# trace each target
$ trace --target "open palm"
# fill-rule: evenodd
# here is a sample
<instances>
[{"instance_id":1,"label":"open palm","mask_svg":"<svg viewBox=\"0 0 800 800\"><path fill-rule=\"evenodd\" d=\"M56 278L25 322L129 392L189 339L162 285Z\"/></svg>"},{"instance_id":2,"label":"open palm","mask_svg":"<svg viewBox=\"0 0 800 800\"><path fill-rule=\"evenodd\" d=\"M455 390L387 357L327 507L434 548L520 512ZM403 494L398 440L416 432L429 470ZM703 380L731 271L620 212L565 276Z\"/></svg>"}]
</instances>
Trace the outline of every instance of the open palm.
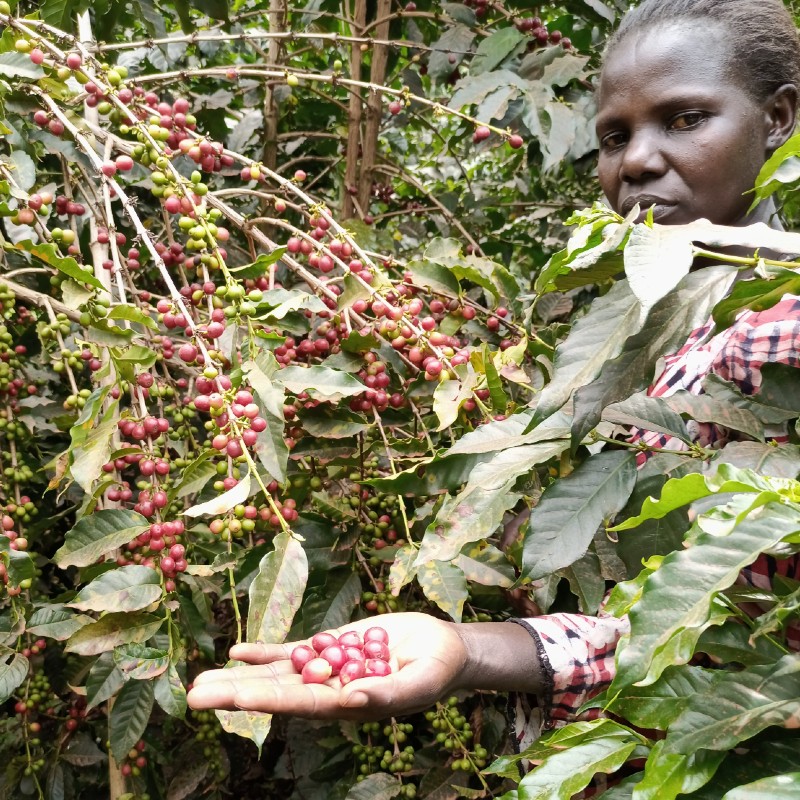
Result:
<instances>
[{"instance_id":1,"label":"open palm","mask_svg":"<svg viewBox=\"0 0 800 800\"><path fill-rule=\"evenodd\" d=\"M310 644L310 640L284 644L245 644L233 646L230 658L247 663L243 666L209 671L198 676L187 699L193 708L241 709L271 713L281 713L310 718L370 720L400 714L412 713L429 707L437 700L454 689L466 657L465 649L454 625L420 613L384 614L328 631L337 637L346 631L356 631L362 635L369 627L380 626L389 634L392 674L381 678L372 677L355 680L342 687L337 676L322 684L304 684L290 661L290 653L298 644Z\"/></svg>"}]
</instances>

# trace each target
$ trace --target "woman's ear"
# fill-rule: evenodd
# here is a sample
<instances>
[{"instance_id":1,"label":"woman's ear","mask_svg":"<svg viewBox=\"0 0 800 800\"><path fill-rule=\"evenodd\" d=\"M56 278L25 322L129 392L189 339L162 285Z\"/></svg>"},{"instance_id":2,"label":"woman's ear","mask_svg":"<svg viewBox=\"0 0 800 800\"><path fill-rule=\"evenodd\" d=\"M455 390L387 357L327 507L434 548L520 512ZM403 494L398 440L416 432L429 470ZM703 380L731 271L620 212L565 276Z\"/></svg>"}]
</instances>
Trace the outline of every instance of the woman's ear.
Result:
<instances>
[{"instance_id":1,"label":"woman's ear","mask_svg":"<svg viewBox=\"0 0 800 800\"><path fill-rule=\"evenodd\" d=\"M775 91L767 102L766 109L769 121L769 128L767 140L767 148L769 153L773 152L786 142L793 133L795 128L798 108L798 90L796 84L785 84Z\"/></svg>"}]
</instances>

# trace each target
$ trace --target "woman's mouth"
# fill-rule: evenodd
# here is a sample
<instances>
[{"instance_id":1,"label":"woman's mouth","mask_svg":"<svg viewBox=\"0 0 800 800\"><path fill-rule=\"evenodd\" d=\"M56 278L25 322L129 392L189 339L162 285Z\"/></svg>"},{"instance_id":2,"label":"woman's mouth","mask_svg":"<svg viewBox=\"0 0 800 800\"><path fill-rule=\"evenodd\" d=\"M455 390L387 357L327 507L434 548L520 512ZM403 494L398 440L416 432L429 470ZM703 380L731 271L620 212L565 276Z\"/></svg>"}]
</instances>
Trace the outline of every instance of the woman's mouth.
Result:
<instances>
[{"instance_id":1,"label":"woman's mouth","mask_svg":"<svg viewBox=\"0 0 800 800\"><path fill-rule=\"evenodd\" d=\"M628 196L623 202L620 209L622 214L627 216L637 204L640 208L640 212L635 221L640 223L646 220L651 210L654 222L659 222L666 217L670 215L675 208L676 204L662 198L648 195Z\"/></svg>"}]
</instances>

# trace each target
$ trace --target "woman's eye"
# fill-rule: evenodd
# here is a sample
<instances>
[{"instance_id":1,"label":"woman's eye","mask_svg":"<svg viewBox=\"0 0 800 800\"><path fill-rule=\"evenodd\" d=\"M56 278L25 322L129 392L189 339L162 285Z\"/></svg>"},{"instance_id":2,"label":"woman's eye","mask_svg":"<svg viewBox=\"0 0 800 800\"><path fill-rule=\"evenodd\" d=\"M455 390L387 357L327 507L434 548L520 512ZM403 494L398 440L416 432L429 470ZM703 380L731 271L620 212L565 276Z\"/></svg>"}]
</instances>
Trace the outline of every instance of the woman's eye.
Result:
<instances>
[{"instance_id":1,"label":"woman's eye","mask_svg":"<svg viewBox=\"0 0 800 800\"><path fill-rule=\"evenodd\" d=\"M625 144L626 136L620 132L614 132L605 135L602 137L601 142L602 148L606 150L613 150Z\"/></svg>"},{"instance_id":2,"label":"woman's eye","mask_svg":"<svg viewBox=\"0 0 800 800\"><path fill-rule=\"evenodd\" d=\"M692 128L704 121L706 119L706 115L702 112L696 111L690 112L683 112L670 120L670 127L675 130L683 130Z\"/></svg>"}]
</instances>

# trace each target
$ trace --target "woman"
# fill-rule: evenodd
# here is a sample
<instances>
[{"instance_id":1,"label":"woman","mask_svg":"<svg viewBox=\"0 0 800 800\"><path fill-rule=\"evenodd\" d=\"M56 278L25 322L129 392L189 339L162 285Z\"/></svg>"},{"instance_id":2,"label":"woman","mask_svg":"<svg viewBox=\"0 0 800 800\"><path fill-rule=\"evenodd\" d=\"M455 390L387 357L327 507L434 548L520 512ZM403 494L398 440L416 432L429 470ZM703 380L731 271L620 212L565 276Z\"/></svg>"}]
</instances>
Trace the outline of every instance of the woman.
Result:
<instances>
[{"instance_id":1,"label":"woman","mask_svg":"<svg viewBox=\"0 0 800 800\"><path fill-rule=\"evenodd\" d=\"M789 138L794 128L800 79L800 46L794 24L780 0L648 0L627 15L607 48L598 94L599 179L610 205L623 215L636 206L652 209L656 223L680 224L704 217L718 224L737 226L759 221L779 226L771 199L750 211L750 190L765 159ZM230 656L249 665L199 676L188 698L192 708L238 708L316 718L375 719L422 710L457 689L486 689L536 695L542 722L563 720L613 678L615 645L626 626L625 620L559 614L508 623L451 624L422 614L400 613L371 618L346 627L361 631L378 623L388 631L397 669L387 678L358 680L346 685L303 685L288 659L293 645L236 645ZM659 394L696 386L706 372L717 371L752 393L760 383L760 363L796 359L800 350L800 299L788 297L764 316L748 311L729 331L707 340L708 328L695 332L685 347L669 361L669 378L661 377L654 387ZM767 572L757 564L751 569L751 583ZM765 325L770 329L769 346L763 346Z\"/></svg>"}]
</instances>

